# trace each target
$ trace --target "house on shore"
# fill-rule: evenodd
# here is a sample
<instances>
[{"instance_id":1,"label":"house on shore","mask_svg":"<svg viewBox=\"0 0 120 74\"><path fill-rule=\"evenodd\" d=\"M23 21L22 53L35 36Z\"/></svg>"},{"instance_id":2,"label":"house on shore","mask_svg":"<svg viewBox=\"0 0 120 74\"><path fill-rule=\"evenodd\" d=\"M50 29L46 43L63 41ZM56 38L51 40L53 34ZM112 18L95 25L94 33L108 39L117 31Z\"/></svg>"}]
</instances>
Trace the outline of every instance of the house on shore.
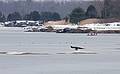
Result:
<instances>
[{"instance_id":1,"label":"house on shore","mask_svg":"<svg viewBox=\"0 0 120 74\"><path fill-rule=\"evenodd\" d=\"M25 20L18 20L14 21L8 21L3 24L7 27L20 27L33 26L41 26L42 25L41 21L37 21Z\"/></svg>"},{"instance_id":2,"label":"house on shore","mask_svg":"<svg viewBox=\"0 0 120 74\"><path fill-rule=\"evenodd\" d=\"M78 26L82 27L86 27L91 28L91 29L96 31L99 32L108 32L106 33L111 32L120 32L120 20L118 19L113 19L115 18L109 19L98 19L92 18L94 19L88 19L81 21L80 20L80 25Z\"/></svg>"}]
</instances>

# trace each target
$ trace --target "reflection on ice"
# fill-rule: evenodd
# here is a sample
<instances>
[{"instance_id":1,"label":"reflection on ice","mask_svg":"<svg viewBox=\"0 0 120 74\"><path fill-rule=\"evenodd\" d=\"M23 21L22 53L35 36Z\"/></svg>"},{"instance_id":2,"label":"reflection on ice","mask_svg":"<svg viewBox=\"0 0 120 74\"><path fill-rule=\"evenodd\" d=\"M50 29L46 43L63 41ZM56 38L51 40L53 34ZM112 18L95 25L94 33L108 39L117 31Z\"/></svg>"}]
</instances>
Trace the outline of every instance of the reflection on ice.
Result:
<instances>
[{"instance_id":1,"label":"reflection on ice","mask_svg":"<svg viewBox=\"0 0 120 74\"><path fill-rule=\"evenodd\" d=\"M77 50L79 51L75 51L71 54L97 54L97 53L89 51L81 51Z\"/></svg>"},{"instance_id":2,"label":"reflection on ice","mask_svg":"<svg viewBox=\"0 0 120 74\"><path fill-rule=\"evenodd\" d=\"M11 55L55 55L55 54L58 55L63 54L61 55L70 54L97 54L95 52L85 51L77 51L69 52L65 52L53 53L54 54L49 53L44 53L40 52L42 53L38 52L37 53L33 52L20 52L15 51L11 52L0 52L0 54Z\"/></svg>"}]
</instances>

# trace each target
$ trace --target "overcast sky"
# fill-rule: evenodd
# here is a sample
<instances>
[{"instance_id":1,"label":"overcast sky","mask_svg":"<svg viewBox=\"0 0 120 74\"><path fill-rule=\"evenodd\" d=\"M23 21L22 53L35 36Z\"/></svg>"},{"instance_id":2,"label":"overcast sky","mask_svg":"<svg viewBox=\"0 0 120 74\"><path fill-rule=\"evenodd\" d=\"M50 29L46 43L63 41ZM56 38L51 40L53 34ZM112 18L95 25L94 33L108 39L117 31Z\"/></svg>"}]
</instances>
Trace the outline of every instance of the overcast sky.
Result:
<instances>
[{"instance_id":1,"label":"overcast sky","mask_svg":"<svg viewBox=\"0 0 120 74\"><path fill-rule=\"evenodd\" d=\"M54 0L54 1L85 1L85 0ZM52 1L52 0L32 0L32 1ZM0 1L19 1L19 0L0 0ZM86 0L86 1L91 1L91 0ZM23 1L25 1L23 0ZM21 1L21 0L20 1Z\"/></svg>"}]
</instances>

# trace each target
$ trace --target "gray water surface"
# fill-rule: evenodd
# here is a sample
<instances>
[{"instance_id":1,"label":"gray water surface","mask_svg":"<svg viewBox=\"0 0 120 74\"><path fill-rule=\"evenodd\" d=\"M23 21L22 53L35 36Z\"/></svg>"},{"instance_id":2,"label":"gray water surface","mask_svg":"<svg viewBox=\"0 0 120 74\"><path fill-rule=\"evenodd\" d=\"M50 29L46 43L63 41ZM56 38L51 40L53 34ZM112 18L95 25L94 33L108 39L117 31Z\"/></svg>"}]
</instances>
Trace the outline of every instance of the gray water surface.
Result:
<instances>
[{"instance_id":1,"label":"gray water surface","mask_svg":"<svg viewBox=\"0 0 120 74\"><path fill-rule=\"evenodd\" d=\"M0 74L120 74L120 34L100 34L97 36L87 36L87 34L68 34L44 33L37 33L11 32L0 32L0 52L10 52L14 51L19 52L35 52L44 53L48 53L51 55L10 55L0 54ZM71 45L84 47L85 48L84 51L89 51L97 53L98 54L69 54L75 50L70 48ZM66 54L55 54L57 53L68 53Z\"/></svg>"}]
</instances>

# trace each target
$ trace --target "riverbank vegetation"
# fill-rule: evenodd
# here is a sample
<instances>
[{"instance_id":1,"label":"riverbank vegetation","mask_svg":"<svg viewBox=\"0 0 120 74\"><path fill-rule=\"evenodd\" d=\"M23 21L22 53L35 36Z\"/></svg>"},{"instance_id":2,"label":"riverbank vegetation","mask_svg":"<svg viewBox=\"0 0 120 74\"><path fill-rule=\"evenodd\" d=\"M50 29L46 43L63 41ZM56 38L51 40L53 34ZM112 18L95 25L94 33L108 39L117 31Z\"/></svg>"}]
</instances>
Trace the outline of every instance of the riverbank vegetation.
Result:
<instances>
[{"instance_id":1,"label":"riverbank vegetation","mask_svg":"<svg viewBox=\"0 0 120 74\"><path fill-rule=\"evenodd\" d=\"M62 18L58 12L54 12L48 11L41 12L34 10L36 11L31 11L31 12L24 15L23 15L16 11L16 12L9 13L6 17L4 14L4 12L3 14L1 10L0 13L0 22L10 21L21 20L28 20L39 21L37 20L44 21L54 21L63 19L70 20L71 23L79 24L80 21L85 19L94 18L104 19L111 18L115 18L119 19L120 15L119 11L120 11L119 9L120 5L119 6L120 1L118 0L103 0L105 1L101 3L103 3L103 6L100 13L99 12L98 13L99 9L97 9L97 5L89 5L86 10L84 9L82 8L84 7L77 7L73 9L70 13L70 14L67 15L63 17Z\"/></svg>"}]
</instances>

